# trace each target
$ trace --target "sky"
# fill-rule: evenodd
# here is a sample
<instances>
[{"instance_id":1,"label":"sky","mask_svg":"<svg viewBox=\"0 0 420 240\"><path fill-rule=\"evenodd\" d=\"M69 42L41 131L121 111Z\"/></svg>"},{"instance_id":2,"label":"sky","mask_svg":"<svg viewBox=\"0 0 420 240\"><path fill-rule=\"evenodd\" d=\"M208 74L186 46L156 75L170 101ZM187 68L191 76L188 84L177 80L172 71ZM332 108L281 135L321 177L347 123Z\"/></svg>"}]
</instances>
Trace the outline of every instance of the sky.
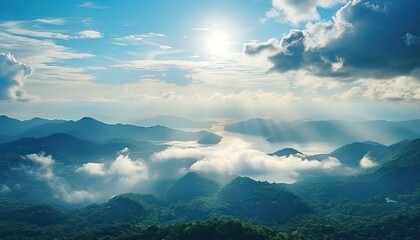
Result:
<instances>
[{"instance_id":1,"label":"sky","mask_svg":"<svg viewBox=\"0 0 420 240\"><path fill-rule=\"evenodd\" d=\"M263 117L289 121L297 119L337 119L368 120L375 119L400 120L420 118L420 2L415 0L298 0L184 0L170 1L158 0L106 1L0 0L0 113L23 119L35 117L73 119L89 116L108 122L120 122L135 123L138 119L161 115L176 115L199 119L218 118L244 119L252 117Z\"/></svg>"}]
</instances>

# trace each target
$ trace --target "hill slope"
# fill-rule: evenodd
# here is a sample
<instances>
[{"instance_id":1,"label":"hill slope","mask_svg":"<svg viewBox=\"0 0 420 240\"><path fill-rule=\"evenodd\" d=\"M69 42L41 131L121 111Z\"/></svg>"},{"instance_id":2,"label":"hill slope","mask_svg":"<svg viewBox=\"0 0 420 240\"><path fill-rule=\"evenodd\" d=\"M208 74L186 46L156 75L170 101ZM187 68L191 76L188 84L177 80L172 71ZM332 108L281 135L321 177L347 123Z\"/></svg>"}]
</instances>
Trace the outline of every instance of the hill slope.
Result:
<instances>
[{"instance_id":1,"label":"hill slope","mask_svg":"<svg viewBox=\"0 0 420 240\"><path fill-rule=\"evenodd\" d=\"M216 193L219 189L219 185L215 182L211 180L206 179L193 172L190 172L185 175L174 183L165 193L166 198L170 200L171 202L175 202L181 200L187 200L185 201L191 200L195 198L202 197L207 197L212 195Z\"/></svg>"},{"instance_id":2,"label":"hill slope","mask_svg":"<svg viewBox=\"0 0 420 240\"><path fill-rule=\"evenodd\" d=\"M226 185L224 187L218 194L218 199L227 206L227 211L236 217L248 219L260 222L271 223L280 223L289 220L299 214L312 212L310 208L304 201L294 194L278 184L271 184L267 182L259 182L246 177L238 177Z\"/></svg>"}]
</instances>

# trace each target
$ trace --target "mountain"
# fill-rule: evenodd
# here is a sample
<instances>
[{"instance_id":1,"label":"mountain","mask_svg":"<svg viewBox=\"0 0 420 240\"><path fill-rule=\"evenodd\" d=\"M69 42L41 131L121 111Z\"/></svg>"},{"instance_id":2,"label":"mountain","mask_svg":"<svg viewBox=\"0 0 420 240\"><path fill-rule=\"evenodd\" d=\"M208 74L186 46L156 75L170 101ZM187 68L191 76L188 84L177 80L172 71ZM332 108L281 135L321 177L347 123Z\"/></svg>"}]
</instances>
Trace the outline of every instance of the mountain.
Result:
<instances>
[{"instance_id":1,"label":"mountain","mask_svg":"<svg viewBox=\"0 0 420 240\"><path fill-rule=\"evenodd\" d=\"M63 223L65 218L65 215L52 207L47 205L36 205L32 206L27 206L23 207L17 206L11 206L7 209L0 209L0 221L6 221L21 222L28 223L40 226L44 226Z\"/></svg>"},{"instance_id":2,"label":"mountain","mask_svg":"<svg viewBox=\"0 0 420 240\"><path fill-rule=\"evenodd\" d=\"M208 135L204 137L197 141L197 143L202 144L208 145L217 144L221 141L222 137L221 137L217 135L211 134L213 135Z\"/></svg>"},{"instance_id":3,"label":"mountain","mask_svg":"<svg viewBox=\"0 0 420 240\"><path fill-rule=\"evenodd\" d=\"M42 137L54 134L55 133L64 133L72 135L79 138L94 141L105 141L118 138L123 139L127 139L139 141L172 141L176 140L181 141L195 141L207 136L215 134L204 131L192 132L187 132L168 128L163 126L143 127L121 124L107 124L94 119L93 118L85 117L77 121L69 121L33 119L29 121L21 121L3 116L0 120L8 124L4 128L10 128L13 130L2 132L3 138L7 139L6 136L13 137L16 139L26 137Z\"/></svg>"},{"instance_id":4,"label":"mountain","mask_svg":"<svg viewBox=\"0 0 420 240\"><path fill-rule=\"evenodd\" d=\"M282 149L270 154L269 155L281 157L282 156L296 155L297 154L303 155L303 153L295 149L291 148L284 148Z\"/></svg>"},{"instance_id":5,"label":"mountain","mask_svg":"<svg viewBox=\"0 0 420 240\"><path fill-rule=\"evenodd\" d=\"M194 121L184 117L175 116L163 115L139 120L137 123L142 126L152 126L159 125L166 126L172 128L210 128L213 124L217 123L213 121Z\"/></svg>"},{"instance_id":6,"label":"mountain","mask_svg":"<svg viewBox=\"0 0 420 240\"><path fill-rule=\"evenodd\" d=\"M253 118L242 122L239 122L228 125L226 125L224 129L227 131L232 132L236 132L244 134L261 136L265 136L266 137L276 135L279 129L279 128L278 124L274 121L270 119Z\"/></svg>"},{"instance_id":7,"label":"mountain","mask_svg":"<svg viewBox=\"0 0 420 240\"><path fill-rule=\"evenodd\" d=\"M154 144L146 142L138 143L140 142L135 142L136 144L131 143L109 143L103 144L80 139L68 134L61 133L57 133L49 136L36 138L32 137L24 138L11 142L0 144L0 157L11 155L24 155L43 152L48 155L52 155L56 159L60 160L60 162L67 164L77 164L84 163L89 160L98 159L105 156L114 156L119 151L127 147L133 151L138 152L144 147L148 147L154 149L158 148Z\"/></svg>"},{"instance_id":8,"label":"mountain","mask_svg":"<svg viewBox=\"0 0 420 240\"><path fill-rule=\"evenodd\" d=\"M13 137L23 133L24 132L30 129L43 124L50 123L58 123L65 122L62 120L48 120L40 118L34 118L30 120L26 120L22 121L8 117L4 115L0 115L0 131L1 135L0 138L0 142L3 142L8 141L14 139Z\"/></svg>"},{"instance_id":9,"label":"mountain","mask_svg":"<svg viewBox=\"0 0 420 240\"><path fill-rule=\"evenodd\" d=\"M384 145L375 142L369 141L364 142L355 142L350 144L346 144L340 147L332 152L328 154L324 154L309 156L309 159L313 159L322 160L328 157L333 157L338 159L341 163L351 167L360 167L360 160L366 155L376 162L381 162L384 157L392 151L393 147L388 147Z\"/></svg>"},{"instance_id":10,"label":"mountain","mask_svg":"<svg viewBox=\"0 0 420 240\"><path fill-rule=\"evenodd\" d=\"M398 144L392 145L388 148L393 150L383 157L379 165L364 172L358 175L325 181L301 183L292 185L293 190L305 198L316 199L328 199L345 198L361 200L379 195L382 196L385 194L398 195L403 194L410 196L419 196L420 182L420 151L420 139L416 139L411 141L406 141ZM412 197L417 200L419 197Z\"/></svg>"},{"instance_id":11,"label":"mountain","mask_svg":"<svg viewBox=\"0 0 420 240\"><path fill-rule=\"evenodd\" d=\"M172 202L176 202L180 200L189 201L196 198L201 197L207 197L212 195L216 193L219 189L219 185L215 182L211 180L203 178L196 173L190 172L185 175L174 183L165 193L166 198Z\"/></svg>"},{"instance_id":12,"label":"mountain","mask_svg":"<svg viewBox=\"0 0 420 240\"><path fill-rule=\"evenodd\" d=\"M255 221L267 223L280 223L288 221L297 215L312 212L311 208L300 198L279 184L271 184L267 182L259 182L246 177L238 177L224 186L218 194L219 201L226 205L227 212L236 217L244 219L251 219Z\"/></svg>"},{"instance_id":13,"label":"mountain","mask_svg":"<svg viewBox=\"0 0 420 240\"><path fill-rule=\"evenodd\" d=\"M349 121L339 121L335 120L329 121L310 121L306 122L302 121L284 122L277 123L273 120L255 119L251 119L246 121L235 123L225 126L225 131L235 132L244 134L262 136L271 142L331 142L340 143L357 142L370 140L387 144L391 144L402 140L413 139L420 137L420 120L400 121L391 122L389 121L369 121L365 122Z\"/></svg>"},{"instance_id":14,"label":"mountain","mask_svg":"<svg viewBox=\"0 0 420 240\"><path fill-rule=\"evenodd\" d=\"M142 203L126 195L121 195L115 197L111 199L105 203L101 204L96 204L89 206L85 208L82 214L91 222L97 224L127 223L136 223L142 221L146 216L146 209Z\"/></svg>"},{"instance_id":15,"label":"mountain","mask_svg":"<svg viewBox=\"0 0 420 240\"><path fill-rule=\"evenodd\" d=\"M383 190L389 192L409 192L420 188L420 138L418 139L403 143L394 151L386 156L383 160L383 164L372 173L366 176L366 180L373 180L379 184L380 184Z\"/></svg>"}]
</instances>

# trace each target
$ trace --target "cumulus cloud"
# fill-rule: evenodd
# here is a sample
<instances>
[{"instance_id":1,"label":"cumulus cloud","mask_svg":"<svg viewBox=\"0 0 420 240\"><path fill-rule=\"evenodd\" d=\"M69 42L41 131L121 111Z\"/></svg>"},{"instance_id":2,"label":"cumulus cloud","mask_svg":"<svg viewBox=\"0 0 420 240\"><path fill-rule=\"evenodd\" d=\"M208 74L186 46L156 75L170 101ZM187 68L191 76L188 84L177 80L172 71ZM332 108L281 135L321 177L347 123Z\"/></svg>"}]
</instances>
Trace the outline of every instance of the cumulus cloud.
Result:
<instances>
[{"instance_id":1,"label":"cumulus cloud","mask_svg":"<svg viewBox=\"0 0 420 240\"><path fill-rule=\"evenodd\" d=\"M88 174L88 175L106 177L112 179L117 179L120 183L132 186L143 180L149 179L149 173L147 164L142 160L133 160L129 157L128 152L129 152L128 148L124 148L120 153L116 159L108 166L104 163L91 163L93 162L83 164L82 166L76 169L76 172L82 172Z\"/></svg>"},{"instance_id":2,"label":"cumulus cloud","mask_svg":"<svg viewBox=\"0 0 420 240\"><path fill-rule=\"evenodd\" d=\"M97 194L84 190L74 190L67 184L65 180L55 175L53 170L53 166L55 161L51 155L45 155L44 153L36 154L35 153L26 155L26 159L35 163L39 167L30 168L26 168L27 172L42 181L45 181L54 193L56 197L70 203L75 203L94 200L97 196Z\"/></svg>"},{"instance_id":3,"label":"cumulus cloud","mask_svg":"<svg viewBox=\"0 0 420 240\"><path fill-rule=\"evenodd\" d=\"M345 1L343 0L287 0L272 0L272 9L266 13L266 17L262 20L264 21L270 18L273 18L280 21L284 23L290 23L295 25L304 22L308 21L319 20L320 16L318 10L320 8L329 8Z\"/></svg>"},{"instance_id":4,"label":"cumulus cloud","mask_svg":"<svg viewBox=\"0 0 420 240\"><path fill-rule=\"evenodd\" d=\"M93 30L85 30L80 32L79 33L79 38L86 38L95 39L102 38L102 34L100 32Z\"/></svg>"},{"instance_id":5,"label":"cumulus cloud","mask_svg":"<svg viewBox=\"0 0 420 240\"><path fill-rule=\"evenodd\" d=\"M6 52L7 53L0 53L0 99L7 100L29 100L30 98L27 94L23 87L27 78L31 75L33 71L32 67L24 63L17 61L14 56L10 53Z\"/></svg>"},{"instance_id":6,"label":"cumulus cloud","mask_svg":"<svg viewBox=\"0 0 420 240\"><path fill-rule=\"evenodd\" d=\"M274 51L278 49L280 45L280 41L278 39L272 38L266 41L267 42L252 41L244 45L244 53L248 55L255 55L266 50L269 51Z\"/></svg>"},{"instance_id":7,"label":"cumulus cloud","mask_svg":"<svg viewBox=\"0 0 420 240\"><path fill-rule=\"evenodd\" d=\"M409 77L400 77L387 81L378 81L362 80L355 86L341 93L335 95L335 97L346 99L357 99L363 98L371 100L403 101L406 102L415 102L420 101L420 82L413 78Z\"/></svg>"},{"instance_id":8,"label":"cumulus cloud","mask_svg":"<svg viewBox=\"0 0 420 240\"><path fill-rule=\"evenodd\" d=\"M360 167L361 167L365 169L374 167L378 166L378 163L377 163L373 161L375 160L371 159L370 154L366 154L360 161Z\"/></svg>"},{"instance_id":9,"label":"cumulus cloud","mask_svg":"<svg viewBox=\"0 0 420 240\"><path fill-rule=\"evenodd\" d=\"M322 161L314 160L310 160L297 156L280 157L267 155L266 153L253 149L240 149L236 150L230 149L196 148L171 147L163 151L157 153L153 155L154 161L176 161L188 159L193 159L197 160L189 167L189 171L196 171L209 174L230 175L235 175L248 176L256 179L280 182L293 182L299 179L301 173L317 171L322 172L331 172L342 166L340 161L334 158L328 158Z\"/></svg>"},{"instance_id":10,"label":"cumulus cloud","mask_svg":"<svg viewBox=\"0 0 420 240\"><path fill-rule=\"evenodd\" d=\"M27 157L30 160L41 165L43 168L47 168L52 166L54 162L51 155L44 156L46 155L42 154L28 154Z\"/></svg>"},{"instance_id":11,"label":"cumulus cloud","mask_svg":"<svg viewBox=\"0 0 420 240\"><path fill-rule=\"evenodd\" d=\"M331 21L323 21L307 24L304 30L294 30L279 40L280 44L276 46L275 41L271 43L260 43L261 49L251 47L258 44L254 42L248 44L244 47L257 50L244 53L251 55L268 48L278 50L269 59L273 65L272 70L280 72L303 70L310 74L326 77L332 77L343 80L354 80L360 78L372 78L383 79L416 74L420 68L420 47L418 43L420 15L417 13L420 9L420 1L400 1L392 0L371 2L366 0L353 0L344 5L336 14ZM305 3L309 1L293 1L296 2ZM279 5L284 1L278 1Z\"/></svg>"},{"instance_id":12,"label":"cumulus cloud","mask_svg":"<svg viewBox=\"0 0 420 240\"><path fill-rule=\"evenodd\" d=\"M105 167L104 163L96 163L91 162L83 164L81 167L80 167L76 169L76 172L84 172L90 175L97 176L105 176L109 173L108 172L105 168Z\"/></svg>"}]
</instances>

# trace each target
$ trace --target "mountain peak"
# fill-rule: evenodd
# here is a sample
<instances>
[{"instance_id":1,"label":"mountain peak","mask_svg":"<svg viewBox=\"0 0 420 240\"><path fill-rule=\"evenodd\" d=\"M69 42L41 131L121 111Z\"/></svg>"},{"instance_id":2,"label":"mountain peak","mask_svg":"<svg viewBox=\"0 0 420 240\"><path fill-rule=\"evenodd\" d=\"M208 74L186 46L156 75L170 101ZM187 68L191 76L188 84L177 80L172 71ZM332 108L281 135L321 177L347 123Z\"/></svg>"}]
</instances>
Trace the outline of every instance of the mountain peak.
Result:
<instances>
[{"instance_id":1,"label":"mountain peak","mask_svg":"<svg viewBox=\"0 0 420 240\"><path fill-rule=\"evenodd\" d=\"M279 156L279 157L284 156L294 155L299 154L303 154L303 153L295 149L291 148L284 148L282 149L270 154L270 155Z\"/></svg>"},{"instance_id":2,"label":"mountain peak","mask_svg":"<svg viewBox=\"0 0 420 240\"><path fill-rule=\"evenodd\" d=\"M178 180L167 190L165 194L168 199L172 201L185 200L191 200L198 197L202 197L209 196L216 193L219 187L217 183L211 180L201 177L197 173L193 172L189 172Z\"/></svg>"},{"instance_id":3,"label":"mountain peak","mask_svg":"<svg viewBox=\"0 0 420 240\"><path fill-rule=\"evenodd\" d=\"M99 122L99 121L91 117L84 117L80 119L76 122Z\"/></svg>"}]
</instances>

